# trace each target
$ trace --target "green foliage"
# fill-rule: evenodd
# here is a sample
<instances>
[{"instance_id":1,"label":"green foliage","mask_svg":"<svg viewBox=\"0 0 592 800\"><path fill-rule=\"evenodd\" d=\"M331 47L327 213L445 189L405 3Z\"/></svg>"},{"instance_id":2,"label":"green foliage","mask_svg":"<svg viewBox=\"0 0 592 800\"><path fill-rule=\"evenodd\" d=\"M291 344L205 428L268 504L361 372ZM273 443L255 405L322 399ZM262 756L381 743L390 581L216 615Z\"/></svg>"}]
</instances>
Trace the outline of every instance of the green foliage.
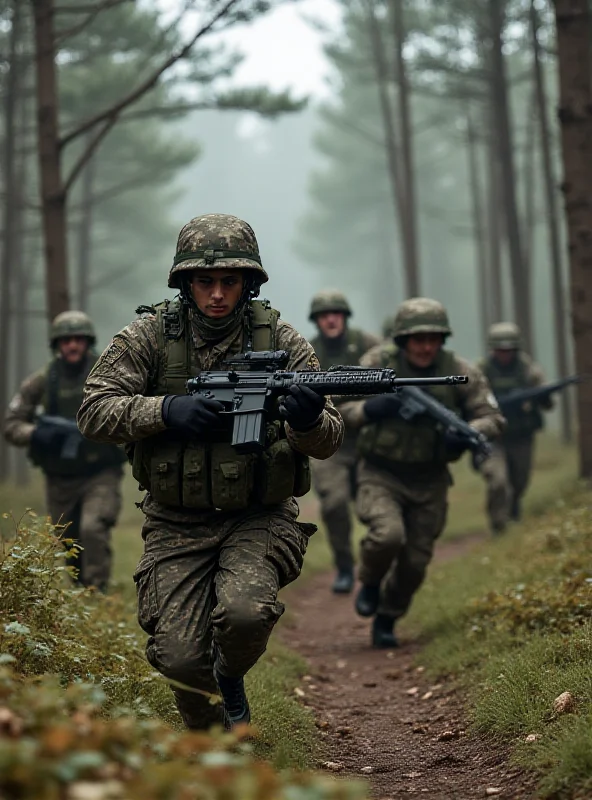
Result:
<instances>
[{"instance_id":1,"label":"green foliage","mask_svg":"<svg viewBox=\"0 0 592 800\"><path fill-rule=\"evenodd\" d=\"M75 562L56 533L68 534L48 526L29 512L17 525L12 541L2 540L0 570L0 794L27 800L55 800L68 787L68 798L101 800L186 798L210 800L276 800L356 800L365 796L362 787L304 773L278 773L260 757L270 758L277 767L306 766L311 760L314 726L310 714L288 696L304 668L300 659L276 646L247 678L254 714L261 723L257 739L247 742L216 730L211 735L174 732L179 722L166 681L149 667L142 652L143 637L120 597L107 597L72 585Z\"/></svg>"},{"instance_id":2,"label":"green foliage","mask_svg":"<svg viewBox=\"0 0 592 800\"><path fill-rule=\"evenodd\" d=\"M132 715L128 710L120 710L117 716L105 720L104 695L96 685L80 683L63 688L56 676L47 675L37 680L24 680L4 666L0 672L0 794L7 797L18 797L22 800L51 800L66 796L72 800L190 800L360 800L365 796L360 785L341 783L310 774L277 774L268 764L254 760L249 742L241 742L241 736L218 731L211 734L175 733L162 722Z\"/></svg>"}]
</instances>

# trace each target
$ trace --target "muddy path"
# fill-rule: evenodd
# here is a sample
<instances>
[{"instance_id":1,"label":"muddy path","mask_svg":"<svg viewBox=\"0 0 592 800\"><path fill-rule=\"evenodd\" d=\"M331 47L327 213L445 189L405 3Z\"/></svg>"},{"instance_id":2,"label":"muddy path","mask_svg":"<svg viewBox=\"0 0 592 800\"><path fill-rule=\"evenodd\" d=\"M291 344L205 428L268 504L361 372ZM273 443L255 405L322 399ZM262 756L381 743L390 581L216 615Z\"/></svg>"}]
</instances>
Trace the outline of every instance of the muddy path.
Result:
<instances>
[{"instance_id":1,"label":"muddy path","mask_svg":"<svg viewBox=\"0 0 592 800\"><path fill-rule=\"evenodd\" d=\"M452 684L445 681L435 684L424 676L419 643L402 637L400 648L392 651L373 650L369 644L370 622L357 617L353 609L353 596L335 596L329 591L333 575L325 574L310 578L290 592L288 603L290 617L282 632L283 642L306 658L310 669L297 692L302 701L313 710L324 742L321 767L337 774L369 778L373 798L392 800L417 795L430 800L459 800L489 797L517 800L535 797L532 779L508 763L506 751L467 732L463 709L463 696ZM436 558L440 561L458 557L484 539L481 534L460 541L441 544Z\"/></svg>"}]
</instances>

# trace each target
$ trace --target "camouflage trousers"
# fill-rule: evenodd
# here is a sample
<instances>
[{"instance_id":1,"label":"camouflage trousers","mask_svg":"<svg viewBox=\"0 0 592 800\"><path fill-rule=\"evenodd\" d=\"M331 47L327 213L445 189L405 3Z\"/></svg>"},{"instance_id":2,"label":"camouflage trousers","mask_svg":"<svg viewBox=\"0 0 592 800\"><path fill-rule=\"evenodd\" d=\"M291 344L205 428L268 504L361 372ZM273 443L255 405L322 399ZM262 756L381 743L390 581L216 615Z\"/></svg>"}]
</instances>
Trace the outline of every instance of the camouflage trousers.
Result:
<instances>
[{"instance_id":1,"label":"camouflage trousers","mask_svg":"<svg viewBox=\"0 0 592 800\"><path fill-rule=\"evenodd\" d=\"M518 519L520 515L520 502L529 482L532 465L534 438L524 437L493 444L493 454L481 465L481 472L487 484L487 511L493 532L503 531L510 518Z\"/></svg>"},{"instance_id":2,"label":"camouflage trousers","mask_svg":"<svg viewBox=\"0 0 592 800\"><path fill-rule=\"evenodd\" d=\"M151 665L167 678L186 687L173 686L177 707L186 726L192 729L205 729L221 720L220 706L209 703L209 696L218 690L213 674L213 658L221 674L231 677L242 677L264 653L272 630L285 608L277 598L279 589L296 579L300 572L309 537L317 526L296 522L298 508L294 500L272 507L255 507L245 512L193 513L159 505L148 496L141 507L146 516L142 533L145 543L144 552L134 575L137 590L139 623L149 637L145 654Z\"/></svg>"},{"instance_id":3,"label":"camouflage trousers","mask_svg":"<svg viewBox=\"0 0 592 800\"><path fill-rule=\"evenodd\" d=\"M447 495L451 480L446 468L438 476L412 482L403 480L384 469L373 466L364 460L359 464L356 509L360 520L368 526L361 545L359 576L361 582L372 585L382 585L378 613L399 619L408 610L413 596L422 583L432 557L435 542L444 529L447 515Z\"/></svg>"},{"instance_id":4,"label":"camouflage trousers","mask_svg":"<svg viewBox=\"0 0 592 800\"><path fill-rule=\"evenodd\" d=\"M121 466L107 468L90 476L70 477L46 476L46 503L48 512L54 524L70 524L63 536L77 540L83 549L74 564L79 570L78 581L86 586L95 586L103 590L107 587L111 572L112 555L111 546L111 530L116 523L121 507L121 481L124 473Z\"/></svg>"},{"instance_id":5,"label":"camouflage trousers","mask_svg":"<svg viewBox=\"0 0 592 800\"><path fill-rule=\"evenodd\" d=\"M356 467L358 459L355 447L355 441L347 437L340 449L331 457L323 461L311 459L313 486L319 497L322 520L326 530L337 569L351 570L353 566L351 535L352 526L351 521L350 504L355 493Z\"/></svg>"}]
</instances>

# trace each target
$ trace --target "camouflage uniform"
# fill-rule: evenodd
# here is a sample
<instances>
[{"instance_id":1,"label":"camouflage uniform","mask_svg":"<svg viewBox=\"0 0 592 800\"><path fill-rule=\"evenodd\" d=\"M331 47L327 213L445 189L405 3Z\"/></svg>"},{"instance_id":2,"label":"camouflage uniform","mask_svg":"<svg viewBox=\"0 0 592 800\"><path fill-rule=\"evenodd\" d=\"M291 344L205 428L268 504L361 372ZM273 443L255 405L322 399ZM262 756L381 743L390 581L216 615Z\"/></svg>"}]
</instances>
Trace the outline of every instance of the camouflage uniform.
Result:
<instances>
[{"instance_id":1,"label":"camouflage uniform","mask_svg":"<svg viewBox=\"0 0 592 800\"><path fill-rule=\"evenodd\" d=\"M370 424L364 410L365 401L353 401L340 407L346 426L360 431L359 448L364 455L358 467L357 515L369 527L362 542L359 578L364 585L381 587L377 614L395 621L405 613L423 580L432 556L434 544L444 529L447 512L447 496L451 478L447 465L450 459L444 446L443 432L425 416L409 422L396 418ZM408 362L404 350L394 345L382 344L369 351L360 361L366 367L393 367L400 377L425 377L449 374L465 374L469 376L469 384L430 388L429 393L449 408L457 412L487 438L496 438L503 425L503 419L482 373L451 352L442 349L433 366L426 370L419 370ZM450 335L446 313L440 304L425 297L405 301L399 308L395 333L397 341L404 349L405 337L415 333L432 332Z\"/></svg>"},{"instance_id":2,"label":"camouflage uniform","mask_svg":"<svg viewBox=\"0 0 592 800\"><path fill-rule=\"evenodd\" d=\"M320 499L321 516L327 532L336 567L339 571L350 573L353 568L350 504L355 490L355 470L357 462L356 443L356 434L352 432L345 435L342 446L334 456L324 461L311 460L313 485ZM363 354L380 342L378 337L347 325L344 335L332 339L324 336L320 332L310 341L324 370L337 365L358 365ZM317 314L327 311L343 312L347 319L352 313L348 301L342 293L336 290L327 290L316 294L312 301L309 319L314 322Z\"/></svg>"},{"instance_id":3,"label":"camouflage uniform","mask_svg":"<svg viewBox=\"0 0 592 800\"><path fill-rule=\"evenodd\" d=\"M123 473L122 466L125 456L122 450L112 445L96 445L82 441L75 458L63 459L58 451L42 453L29 452L32 459L43 470L46 481L46 506L53 523L70 524L65 535L80 542L83 550L75 564L79 570L78 580L85 585L106 589L110 575L112 555L110 542L111 530L116 523L121 505L120 485ZM89 351L82 364L72 367L57 356L43 369L26 378L8 408L5 420L5 439L15 446L30 448L39 408L48 414L73 420L81 403L84 382L97 357ZM51 344L54 349L60 336L73 335L85 335L94 343L94 332L91 321L80 312L70 311L58 316L52 325Z\"/></svg>"},{"instance_id":4,"label":"camouflage uniform","mask_svg":"<svg viewBox=\"0 0 592 800\"><path fill-rule=\"evenodd\" d=\"M501 439L496 443L491 457L481 465L481 472L487 483L487 510L493 532L498 533L504 530L510 518L518 519L520 515L520 502L529 482L532 465L535 433L543 427L542 409L548 410L554 406L552 400L548 398L537 403L528 403L514 414L508 416L507 427ZM545 383L543 371L520 347L520 331L514 323L504 322L491 325L487 342L490 349L510 350L515 352L515 358L506 366L499 363L493 353L477 364L487 377L494 393L498 399L508 392L539 386Z\"/></svg>"},{"instance_id":5,"label":"camouflage uniform","mask_svg":"<svg viewBox=\"0 0 592 800\"><path fill-rule=\"evenodd\" d=\"M178 707L186 726L197 729L220 721L220 708L209 703L205 694L217 691L212 671L214 654L219 672L232 678L243 676L265 651L268 638L285 607L277 598L279 589L297 578L309 538L316 526L297 522L298 505L290 495L270 506L249 498L243 508L199 507L204 481L213 486L227 478L229 496L242 473L240 457L227 445L192 440L180 442L162 421L163 394L183 394L187 365L177 364L173 376L171 358L175 341L185 342L191 373L220 368L225 359L246 349L270 349L250 342L253 332L249 320L255 304L249 299L221 340L205 338L194 309L190 304L165 305L169 320L181 322L167 353L161 327L164 312L158 306L118 333L98 361L88 380L78 421L83 434L99 442L135 443L134 466L139 447L147 449L154 471L142 481L149 491L141 507L146 517L142 535L146 546L134 577L137 586L139 623L148 634L147 659L161 674L190 688L173 688ZM259 283L268 279L259 262L257 241L249 225L228 215L209 215L192 220L181 232L168 285L182 289L181 271L205 267L257 270ZM292 453L328 459L340 445L343 434L343 421L329 401L312 429L298 433L285 424L281 426ZM277 325L272 331L272 347L290 351L289 370L318 369L318 361L309 343L276 314ZM210 447L210 466L189 468L193 455L197 456ZM176 496L163 503L169 479L182 482L182 505L178 483ZM214 471L214 458L221 450L226 460Z\"/></svg>"}]
</instances>

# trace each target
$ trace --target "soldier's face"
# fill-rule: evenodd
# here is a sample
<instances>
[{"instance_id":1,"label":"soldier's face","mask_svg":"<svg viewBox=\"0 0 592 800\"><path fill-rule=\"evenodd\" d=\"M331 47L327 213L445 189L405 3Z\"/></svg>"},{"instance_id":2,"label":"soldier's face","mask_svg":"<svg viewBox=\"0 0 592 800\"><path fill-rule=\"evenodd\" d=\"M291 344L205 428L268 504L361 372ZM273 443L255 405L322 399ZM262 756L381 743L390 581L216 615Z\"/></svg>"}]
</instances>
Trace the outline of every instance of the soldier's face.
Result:
<instances>
[{"instance_id":1,"label":"soldier's face","mask_svg":"<svg viewBox=\"0 0 592 800\"><path fill-rule=\"evenodd\" d=\"M494 359L502 366L507 366L511 365L514 361L516 357L516 350L508 349L493 349L493 355Z\"/></svg>"},{"instance_id":2,"label":"soldier's face","mask_svg":"<svg viewBox=\"0 0 592 800\"><path fill-rule=\"evenodd\" d=\"M319 330L324 337L331 338L336 338L340 336L344 333L346 325L346 315L342 312L327 311L317 314L315 320Z\"/></svg>"},{"instance_id":3,"label":"soldier's face","mask_svg":"<svg viewBox=\"0 0 592 800\"><path fill-rule=\"evenodd\" d=\"M87 337L83 336L70 336L68 337L62 337L57 341L58 350L63 360L70 364L74 365L80 363L85 357L89 347L89 341Z\"/></svg>"},{"instance_id":4,"label":"soldier's face","mask_svg":"<svg viewBox=\"0 0 592 800\"><path fill-rule=\"evenodd\" d=\"M212 318L223 318L231 314L240 300L244 284L244 275L241 270L206 269L202 270L195 270L191 279L190 288L193 299L201 312L206 316Z\"/></svg>"},{"instance_id":5,"label":"soldier's face","mask_svg":"<svg viewBox=\"0 0 592 800\"><path fill-rule=\"evenodd\" d=\"M408 336L405 346L405 350L408 361L411 365L420 369L424 369L430 367L436 359L443 345L444 337L438 333L419 333Z\"/></svg>"}]
</instances>

